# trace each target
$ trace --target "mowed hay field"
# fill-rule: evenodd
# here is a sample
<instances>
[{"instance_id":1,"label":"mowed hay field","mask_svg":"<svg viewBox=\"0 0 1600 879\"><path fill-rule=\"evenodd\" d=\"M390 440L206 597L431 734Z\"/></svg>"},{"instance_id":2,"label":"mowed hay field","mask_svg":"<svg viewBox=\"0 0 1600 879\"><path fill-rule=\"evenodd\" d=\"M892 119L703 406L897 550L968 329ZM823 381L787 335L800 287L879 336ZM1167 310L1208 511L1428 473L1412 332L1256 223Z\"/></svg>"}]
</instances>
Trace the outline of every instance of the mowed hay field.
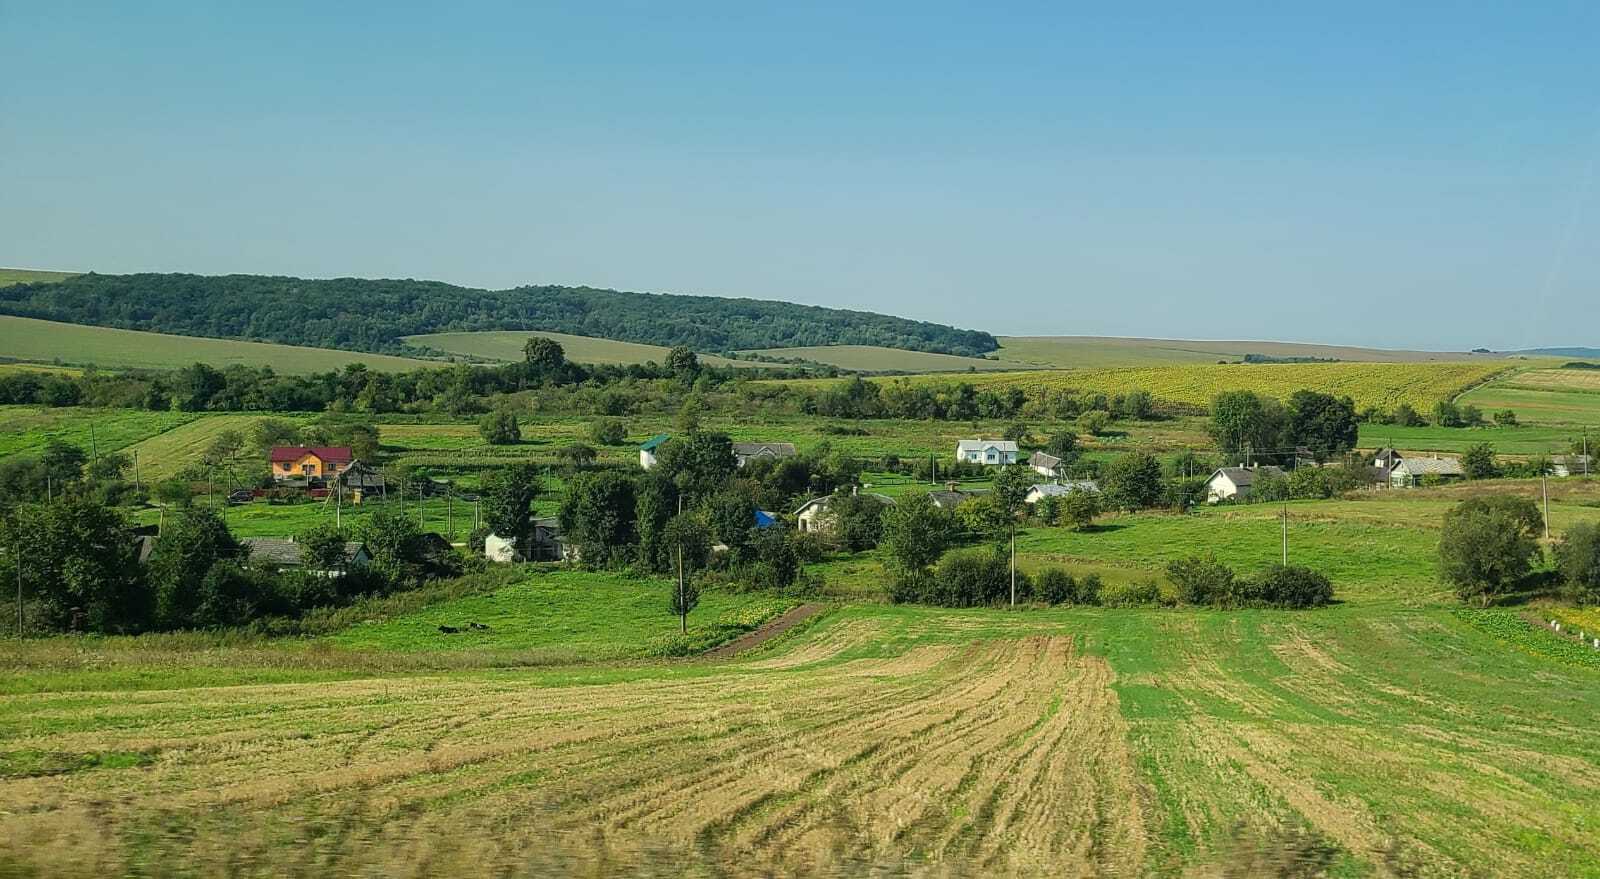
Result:
<instances>
[{"instance_id":1,"label":"mowed hay field","mask_svg":"<svg viewBox=\"0 0 1600 879\"><path fill-rule=\"evenodd\" d=\"M573 362L595 364L642 364L647 362L664 363L670 349L666 347L553 332L531 331L482 331L428 334L404 337L407 343L418 347L486 360L511 362L524 360L524 346L529 339L535 337L549 338L561 344L566 357ZM718 356L701 354L699 359L707 365L764 367L769 364L732 360Z\"/></svg>"},{"instance_id":2,"label":"mowed hay field","mask_svg":"<svg viewBox=\"0 0 1600 879\"><path fill-rule=\"evenodd\" d=\"M177 369L200 361L219 368L230 365L268 366L281 373L294 374L339 370L351 363L363 363L370 369L394 372L444 364L438 362L367 353L234 340L184 336L74 324L0 315L0 356L20 360L117 368Z\"/></svg>"},{"instance_id":3,"label":"mowed hay field","mask_svg":"<svg viewBox=\"0 0 1600 879\"><path fill-rule=\"evenodd\" d=\"M56 673L52 691L17 694L0 703L0 864L67 877L179 871L242 876L645 875L1217 875L1220 864L1265 866L1291 857L1308 840L1328 849L1335 875L1370 875L1381 865L1423 870L1416 875L1580 876L1599 874L1600 782L1600 668L1517 649L1493 633L1505 621L1544 637L1510 613L1352 604L1313 612L1211 612L1121 610L955 611L863 605L840 607L769 649L735 660L364 675L327 680L341 653L303 651L276 683L97 692Z\"/></svg>"},{"instance_id":4,"label":"mowed hay field","mask_svg":"<svg viewBox=\"0 0 1600 879\"><path fill-rule=\"evenodd\" d=\"M988 373L960 377L978 388L1018 388L1031 394L1068 390L1113 393L1148 391L1159 401L1198 409L1208 406L1214 397L1223 391L1245 390L1284 399L1297 390L1309 389L1353 398L1358 409L1371 405L1387 411L1405 402L1422 412L1430 410L1438 400L1448 399L1486 381L1508 367L1502 362L1464 362L1456 363L1387 363L1233 364ZM877 379L947 386L958 380L951 376L929 375ZM805 379L791 381L810 386L825 386L829 380Z\"/></svg>"},{"instance_id":5,"label":"mowed hay field","mask_svg":"<svg viewBox=\"0 0 1600 879\"><path fill-rule=\"evenodd\" d=\"M857 371L940 372L953 372L1028 369L1032 364L1007 360L996 360L864 345L840 345L767 349L743 352L781 358L795 358Z\"/></svg>"},{"instance_id":6,"label":"mowed hay field","mask_svg":"<svg viewBox=\"0 0 1600 879\"><path fill-rule=\"evenodd\" d=\"M76 276L77 273L67 272L8 268L0 268L0 287L26 283L53 282Z\"/></svg>"},{"instance_id":7,"label":"mowed hay field","mask_svg":"<svg viewBox=\"0 0 1600 879\"><path fill-rule=\"evenodd\" d=\"M0 457L41 451L51 439L75 445L87 453L120 451L201 418L199 413L77 407L16 406L0 406Z\"/></svg>"},{"instance_id":8,"label":"mowed hay field","mask_svg":"<svg viewBox=\"0 0 1600 879\"><path fill-rule=\"evenodd\" d=\"M207 448L225 431L236 431L248 441L252 427L263 414L213 414L195 419L131 445L126 451L137 453L143 479L158 480L174 476L186 468L198 466ZM241 456L237 475L246 482L252 483L266 469L263 459ZM279 419L295 419L294 415L273 415Z\"/></svg>"},{"instance_id":9,"label":"mowed hay field","mask_svg":"<svg viewBox=\"0 0 1600 879\"><path fill-rule=\"evenodd\" d=\"M998 336L1001 347L997 353L1002 360L1056 368L1103 368L1215 363L1219 360L1240 361L1247 353L1276 357L1312 357L1359 362L1410 362L1475 360L1490 361L1492 355L1364 348L1306 343L1259 341L1209 341L1077 336Z\"/></svg>"}]
</instances>

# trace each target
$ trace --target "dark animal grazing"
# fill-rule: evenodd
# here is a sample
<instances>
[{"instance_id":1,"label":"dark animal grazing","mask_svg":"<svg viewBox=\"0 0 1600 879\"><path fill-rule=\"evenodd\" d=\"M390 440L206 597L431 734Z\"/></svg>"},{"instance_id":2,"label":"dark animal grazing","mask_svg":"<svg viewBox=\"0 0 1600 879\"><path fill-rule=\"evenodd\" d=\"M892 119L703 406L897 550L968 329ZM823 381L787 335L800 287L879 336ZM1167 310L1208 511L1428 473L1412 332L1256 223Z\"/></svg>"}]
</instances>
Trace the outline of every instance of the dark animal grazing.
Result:
<instances>
[{"instance_id":1,"label":"dark animal grazing","mask_svg":"<svg viewBox=\"0 0 1600 879\"><path fill-rule=\"evenodd\" d=\"M488 631L491 627L474 621L469 624L469 627L474 630L481 631Z\"/></svg>"},{"instance_id":2,"label":"dark animal grazing","mask_svg":"<svg viewBox=\"0 0 1600 879\"><path fill-rule=\"evenodd\" d=\"M444 625L440 625L438 628L441 633L450 634L458 633L464 630L454 626Z\"/></svg>"}]
</instances>

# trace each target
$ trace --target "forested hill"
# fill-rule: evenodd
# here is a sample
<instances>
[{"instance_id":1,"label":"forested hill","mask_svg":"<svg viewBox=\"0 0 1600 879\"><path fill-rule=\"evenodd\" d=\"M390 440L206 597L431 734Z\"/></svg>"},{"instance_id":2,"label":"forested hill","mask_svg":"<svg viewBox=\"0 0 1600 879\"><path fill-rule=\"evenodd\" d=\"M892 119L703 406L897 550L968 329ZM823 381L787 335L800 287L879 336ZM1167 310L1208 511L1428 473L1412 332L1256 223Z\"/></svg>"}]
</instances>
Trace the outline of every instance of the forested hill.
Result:
<instances>
[{"instance_id":1,"label":"forested hill","mask_svg":"<svg viewBox=\"0 0 1600 879\"><path fill-rule=\"evenodd\" d=\"M490 291L431 281L344 279L313 280L255 275L204 276L188 274L105 275L89 273L50 283L26 283L0 289L0 313L68 322L197 336L246 339L375 352L397 352L403 348L402 336L449 331L544 330L714 352L819 345L875 345L969 356L995 350L999 345L991 334L873 313L759 300L639 293L581 287L530 286Z\"/></svg>"}]
</instances>

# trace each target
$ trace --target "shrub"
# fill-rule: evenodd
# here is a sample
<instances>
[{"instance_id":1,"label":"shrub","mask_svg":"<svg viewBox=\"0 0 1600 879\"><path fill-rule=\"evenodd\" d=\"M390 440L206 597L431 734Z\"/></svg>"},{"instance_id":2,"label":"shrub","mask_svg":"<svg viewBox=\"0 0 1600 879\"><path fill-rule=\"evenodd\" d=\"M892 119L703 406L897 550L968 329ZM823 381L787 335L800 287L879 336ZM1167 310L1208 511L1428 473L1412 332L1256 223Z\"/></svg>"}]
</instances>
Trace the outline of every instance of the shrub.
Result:
<instances>
[{"instance_id":1,"label":"shrub","mask_svg":"<svg viewBox=\"0 0 1600 879\"><path fill-rule=\"evenodd\" d=\"M596 444L610 446L623 445L626 441L627 427L620 419L609 418L596 421L591 427L591 437Z\"/></svg>"},{"instance_id":2,"label":"shrub","mask_svg":"<svg viewBox=\"0 0 1600 879\"><path fill-rule=\"evenodd\" d=\"M482 416L478 424L480 435L489 445L513 445L521 441L520 429L515 414L503 409Z\"/></svg>"},{"instance_id":3,"label":"shrub","mask_svg":"<svg viewBox=\"0 0 1600 879\"><path fill-rule=\"evenodd\" d=\"M1467 499L1445 514L1439 548L1441 575L1454 586L1462 600L1477 599L1486 607L1492 598L1514 586L1530 573L1532 561L1538 550L1536 539L1542 520L1538 507L1530 499L1507 496L1489 496Z\"/></svg>"},{"instance_id":4,"label":"shrub","mask_svg":"<svg viewBox=\"0 0 1600 879\"><path fill-rule=\"evenodd\" d=\"M1509 409L1505 409L1494 412L1493 420L1497 425L1504 426L1516 426L1518 422L1517 416L1514 410Z\"/></svg>"},{"instance_id":5,"label":"shrub","mask_svg":"<svg viewBox=\"0 0 1600 879\"><path fill-rule=\"evenodd\" d=\"M1239 599L1233 570L1220 562L1211 553L1203 556L1192 556L1170 562L1167 568L1167 574L1175 589L1175 598L1182 603L1201 605L1227 605L1236 603Z\"/></svg>"},{"instance_id":6,"label":"shrub","mask_svg":"<svg viewBox=\"0 0 1600 879\"><path fill-rule=\"evenodd\" d=\"M1132 607L1157 605L1163 603L1163 597L1159 586L1153 579L1135 582L1108 585L1099 590L1100 604L1109 607Z\"/></svg>"},{"instance_id":7,"label":"shrub","mask_svg":"<svg viewBox=\"0 0 1600 879\"><path fill-rule=\"evenodd\" d=\"M1248 603L1287 608L1305 608L1327 605L1332 599L1333 591L1331 581L1322 574L1306 567L1275 564L1262 571L1246 585L1245 593Z\"/></svg>"},{"instance_id":8,"label":"shrub","mask_svg":"<svg viewBox=\"0 0 1600 879\"><path fill-rule=\"evenodd\" d=\"M1077 584L1075 578L1064 570L1056 568L1047 568L1039 573L1035 579L1035 588L1039 597L1048 604L1054 605L1074 603L1077 596Z\"/></svg>"},{"instance_id":9,"label":"shrub","mask_svg":"<svg viewBox=\"0 0 1600 879\"><path fill-rule=\"evenodd\" d=\"M1077 426L1081 432L1096 436L1102 435L1110 425L1112 419L1108 413L1098 410L1092 410L1082 414L1077 421Z\"/></svg>"},{"instance_id":10,"label":"shrub","mask_svg":"<svg viewBox=\"0 0 1600 879\"><path fill-rule=\"evenodd\" d=\"M1568 530L1556 553L1559 569L1567 586L1575 599L1588 604L1600 604L1600 527L1592 523L1579 523Z\"/></svg>"},{"instance_id":11,"label":"shrub","mask_svg":"<svg viewBox=\"0 0 1600 879\"><path fill-rule=\"evenodd\" d=\"M1493 447L1486 443L1480 443L1472 446L1462 455L1461 462L1465 476L1469 479L1486 479L1499 475Z\"/></svg>"}]
</instances>

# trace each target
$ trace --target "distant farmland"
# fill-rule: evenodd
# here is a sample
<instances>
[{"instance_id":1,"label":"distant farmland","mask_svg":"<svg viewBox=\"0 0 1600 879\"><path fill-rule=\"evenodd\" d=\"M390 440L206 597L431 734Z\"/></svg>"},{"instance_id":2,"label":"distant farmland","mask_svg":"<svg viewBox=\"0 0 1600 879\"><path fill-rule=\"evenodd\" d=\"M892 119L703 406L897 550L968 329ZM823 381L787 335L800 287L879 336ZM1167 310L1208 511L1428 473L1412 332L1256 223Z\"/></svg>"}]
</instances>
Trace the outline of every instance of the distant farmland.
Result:
<instances>
[{"instance_id":1,"label":"distant farmland","mask_svg":"<svg viewBox=\"0 0 1600 879\"><path fill-rule=\"evenodd\" d=\"M523 348L529 339L537 336L552 339L561 344L568 360L579 363L598 364L640 364L648 362L663 363L670 349L660 346L543 331L482 331L426 334L405 337L404 341L414 346L480 359L507 362L523 360ZM701 354L699 359L707 365L765 367L769 364L731 360L718 356Z\"/></svg>"},{"instance_id":2,"label":"distant farmland","mask_svg":"<svg viewBox=\"0 0 1600 879\"><path fill-rule=\"evenodd\" d=\"M0 287L24 283L52 282L75 276L78 273L4 268L0 268Z\"/></svg>"},{"instance_id":3,"label":"distant farmland","mask_svg":"<svg viewBox=\"0 0 1600 879\"><path fill-rule=\"evenodd\" d=\"M1480 363L1324 363L1257 365L1239 364L986 373L959 378L982 388L1019 388L1033 395L1068 390L1114 394L1145 390L1161 402L1189 407L1205 407L1221 391L1247 390L1282 399L1299 390L1310 389L1353 398L1358 408L1375 406L1386 411L1406 402L1421 412L1483 382L1508 367L1504 362L1484 361ZM880 379L876 381L902 381L916 384L947 385L957 382L957 377L936 374ZM825 386L834 380L791 380L791 384Z\"/></svg>"},{"instance_id":4,"label":"distant farmland","mask_svg":"<svg viewBox=\"0 0 1600 879\"><path fill-rule=\"evenodd\" d=\"M367 353L243 341L172 335L56 322L0 315L0 356L18 360L118 368L176 368L199 362L219 367L231 365L269 366L281 373L294 374L338 370L351 363L361 362L371 369L392 372L442 365L438 362Z\"/></svg>"},{"instance_id":5,"label":"distant farmland","mask_svg":"<svg viewBox=\"0 0 1600 879\"><path fill-rule=\"evenodd\" d=\"M908 373L1011 370L1031 368L1030 364L1012 361L997 361L980 358L914 351L877 346L843 345L768 349L741 353L783 358L792 358L833 365L845 369L864 371L895 371Z\"/></svg>"},{"instance_id":6,"label":"distant farmland","mask_svg":"<svg viewBox=\"0 0 1600 879\"><path fill-rule=\"evenodd\" d=\"M1380 349L1288 342L1256 341L1207 341L1075 336L999 336L1001 347L998 353L1003 360L1055 368L1089 368L1203 364L1214 364L1220 360L1237 362L1249 353L1274 357L1310 357L1359 362L1417 362L1503 359L1496 355Z\"/></svg>"}]
</instances>

